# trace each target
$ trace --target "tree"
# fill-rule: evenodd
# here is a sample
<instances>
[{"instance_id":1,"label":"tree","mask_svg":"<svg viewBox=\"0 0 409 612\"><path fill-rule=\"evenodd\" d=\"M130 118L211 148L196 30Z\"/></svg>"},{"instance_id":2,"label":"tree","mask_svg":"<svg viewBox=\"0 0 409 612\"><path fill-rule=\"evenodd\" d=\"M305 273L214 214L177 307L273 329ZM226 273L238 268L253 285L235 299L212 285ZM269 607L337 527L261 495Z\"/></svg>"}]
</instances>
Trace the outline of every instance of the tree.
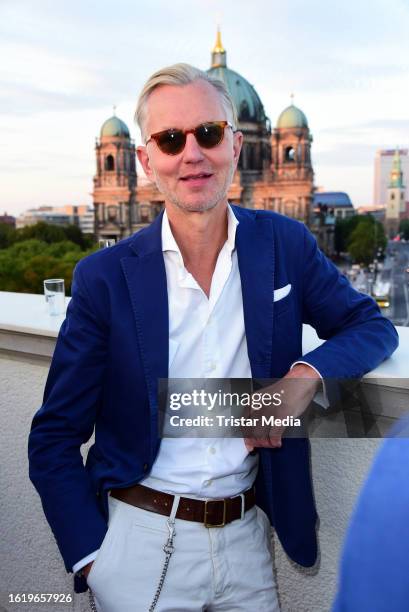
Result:
<instances>
[{"instance_id":1,"label":"tree","mask_svg":"<svg viewBox=\"0 0 409 612\"><path fill-rule=\"evenodd\" d=\"M9 247L14 241L15 237L15 229L8 224L0 223L0 249L4 249Z\"/></svg>"},{"instance_id":2,"label":"tree","mask_svg":"<svg viewBox=\"0 0 409 612\"><path fill-rule=\"evenodd\" d=\"M66 236L64 230L64 228L43 222L39 222L35 224L16 230L16 241L24 241L32 239L40 240L49 244L65 240Z\"/></svg>"},{"instance_id":3,"label":"tree","mask_svg":"<svg viewBox=\"0 0 409 612\"><path fill-rule=\"evenodd\" d=\"M84 234L78 226L74 225L68 225L63 228L65 235L66 239L78 245L83 251L90 248L96 243L92 234Z\"/></svg>"},{"instance_id":4,"label":"tree","mask_svg":"<svg viewBox=\"0 0 409 612\"><path fill-rule=\"evenodd\" d=\"M334 241L335 251L339 254L348 250L348 243L351 235L353 231L356 227L362 218L362 216L358 215L354 215L350 217L343 219L336 218Z\"/></svg>"},{"instance_id":5,"label":"tree","mask_svg":"<svg viewBox=\"0 0 409 612\"><path fill-rule=\"evenodd\" d=\"M400 235L401 233L404 240L409 240L409 219L402 219L400 222L399 229Z\"/></svg>"},{"instance_id":6,"label":"tree","mask_svg":"<svg viewBox=\"0 0 409 612\"><path fill-rule=\"evenodd\" d=\"M378 250L384 250L386 246L387 242L383 226L382 224L370 216L362 216L360 220L351 234L348 243L348 251L356 262L367 265L373 260L376 255Z\"/></svg>"},{"instance_id":7,"label":"tree","mask_svg":"<svg viewBox=\"0 0 409 612\"><path fill-rule=\"evenodd\" d=\"M80 247L72 242L65 240L51 244L35 239L17 242L10 247L0 251L0 290L31 293L43 293L43 280L47 278L63 278L65 282L66 294L70 295L73 271L75 266L79 260L96 249L96 245L88 251L81 251Z\"/></svg>"}]
</instances>

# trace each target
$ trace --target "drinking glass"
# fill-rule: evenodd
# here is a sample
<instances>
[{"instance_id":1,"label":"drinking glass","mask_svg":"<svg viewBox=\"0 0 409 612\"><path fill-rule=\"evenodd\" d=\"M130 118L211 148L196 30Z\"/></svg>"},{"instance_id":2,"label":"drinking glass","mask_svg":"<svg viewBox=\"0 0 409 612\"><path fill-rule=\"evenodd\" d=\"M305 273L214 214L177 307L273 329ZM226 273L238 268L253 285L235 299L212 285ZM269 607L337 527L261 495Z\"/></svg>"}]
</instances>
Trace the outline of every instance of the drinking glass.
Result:
<instances>
[{"instance_id":1,"label":"drinking glass","mask_svg":"<svg viewBox=\"0 0 409 612\"><path fill-rule=\"evenodd\" d=\"M46 301L48 304L49 314L53 316L65 314L65 290L64 279L45 279L44 282L44 292Z\"/></svg>"}]
</instances>

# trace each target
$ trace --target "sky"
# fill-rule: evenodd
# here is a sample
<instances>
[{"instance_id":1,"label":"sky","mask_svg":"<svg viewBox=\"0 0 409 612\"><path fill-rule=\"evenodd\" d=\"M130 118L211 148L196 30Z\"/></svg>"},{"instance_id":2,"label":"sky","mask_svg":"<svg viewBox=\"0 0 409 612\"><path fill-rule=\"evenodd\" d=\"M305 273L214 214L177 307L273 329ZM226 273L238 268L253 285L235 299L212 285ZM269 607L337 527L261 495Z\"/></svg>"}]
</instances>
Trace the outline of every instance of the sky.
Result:
<instances>
[{"instance_id":1,"label":"sky","mask_svg":"<svg viewBox=\"0 0 409 612\"><path fill-rule=\"evenodd\" d=\"M409 0L292 0L288 2L273 0L105 0L0 0L0 212L16 215L29 208L42 205L91 204L92 178L95 172L95 140L105 119L112 115L112 107L116 104L116 113L128 126L137 145L141 140L133 118L138 93L149 75L160 67L183 61L207 70L218 24L227 53L227 65L241 74L255 87L274 126L280 113L290 102L290 94L294 93L294 103L305 112L313 138L312 153L316 186L326 190L347 191L355 206L373 203L374 155L379 148L409 147Z\"/></svg>"}]
</instances>

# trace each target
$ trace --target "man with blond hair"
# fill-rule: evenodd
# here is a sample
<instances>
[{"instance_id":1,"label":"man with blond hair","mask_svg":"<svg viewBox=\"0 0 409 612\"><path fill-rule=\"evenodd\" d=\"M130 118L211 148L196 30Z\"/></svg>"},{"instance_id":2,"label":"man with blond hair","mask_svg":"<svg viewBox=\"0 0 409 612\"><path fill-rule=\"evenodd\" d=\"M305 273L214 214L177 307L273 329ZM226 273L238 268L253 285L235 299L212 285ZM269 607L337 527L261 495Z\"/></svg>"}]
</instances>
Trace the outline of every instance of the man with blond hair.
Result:
<instances>
[{"instance_id":1,"label":"man with blond hair","mask_svg":"<svg viewBox=\"0 0 409 612\"><path fill-rule=\"evenodd\" d=\"M180 64L158 71L147 82L141 94L136 113L144 144L138 148L138 158L147 176L165 196L165 211L146 229L81 261L76 267L70 304L58 338L42 407L34 417L29 443L30 475L41 496L43 506L69 572L76 571L76 591L84 590L89 582L93 609L104 612L163 611L279 611L279 606L272 566L270 528L273 524L286 553L299 564L310 567L316 560L315 512L309 467L309 447L306 439L281 439L281 430L268 431L264 438L160 438L158 430L158 379L297 378L305 382L292 408L292 416L300 416L325 378L359 377L390 355L397 345L396 332L370 298L356 292L317 248L315 241L303 224L268 211L248 210L228 204L227 194L238 162L243 138L231 98L223 83L188 65ZM312 324L326 343L302 357L302 322ZM90 439L95 426L95 439L84 468L79 447ZM328 385L329 401L336 389Z\"/></svg>"}]
</instances>

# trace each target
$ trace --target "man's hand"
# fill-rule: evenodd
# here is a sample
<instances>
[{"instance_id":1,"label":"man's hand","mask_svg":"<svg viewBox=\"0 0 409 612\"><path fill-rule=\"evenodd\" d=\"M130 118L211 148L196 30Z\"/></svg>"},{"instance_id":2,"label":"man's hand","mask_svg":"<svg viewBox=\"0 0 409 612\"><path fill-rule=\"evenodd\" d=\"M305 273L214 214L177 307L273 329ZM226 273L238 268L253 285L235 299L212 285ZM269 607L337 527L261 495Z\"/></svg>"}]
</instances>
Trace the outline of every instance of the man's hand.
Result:
<instances>
[{"instance_id":1,"label":"man's hand","mask_svg":"<svg viewBox=\"0 0 409 612\"><path fill-rule=\"evenodd\" d=\"M93 561L89 563L82 568L83 573L86 579L87 579L89 574L91 570L91 568L94 562Z\"/></svg>"},{"instance_id":2,"label":"man's hand","mask_svg":"<svg viewBox=\"0 0 409 612\"><path fill-rule=\"evenodd\" d=\"M252 428L245 427L243 433L246 446L249 452L253 451L255 447L274 448L280 448L282 443L281 439L286 427L282 426L269 426L261 423L261 418L274 416L277 420L289 417L297 418L302 415L311 402L319 388L321 381L319 374L311 367L305 364L296 364L281 380L259 391L258 393L268 393L272 398L274 394L279 394L281 401L280 406L273 406L263 407L259 410L252 409L247 416L254 418L259 418L259 424Z\"/></svg>"}]
</instances>

